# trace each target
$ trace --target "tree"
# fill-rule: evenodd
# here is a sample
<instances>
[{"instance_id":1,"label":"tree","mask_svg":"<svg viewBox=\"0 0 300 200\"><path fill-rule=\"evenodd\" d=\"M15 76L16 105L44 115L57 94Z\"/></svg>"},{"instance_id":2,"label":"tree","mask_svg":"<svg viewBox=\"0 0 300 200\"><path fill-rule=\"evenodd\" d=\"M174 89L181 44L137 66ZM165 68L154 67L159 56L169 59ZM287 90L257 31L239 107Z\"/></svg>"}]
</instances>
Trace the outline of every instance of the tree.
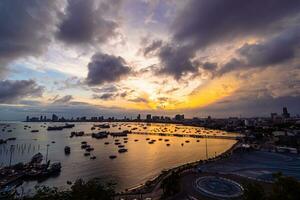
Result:
<instances>
[{"instance_id":1,"label":"tree","mask_svg":"<svg viewBox=\"0 0 300 200\"><path fill-rule=\"evenodd\" d=\"M250 184L245 188L244 197L245 200L299 200L300 198L300 184L295 178L291 177L286 177L281 174L282 173L278 173L273 175L275 180L272 186L272 190L267 196L261 185L257 184Z\"/></svg>"},{"instance_id":2,"label":"tree","mask_svg":"<svg viewBox=\"0 0 300 200\"><path fill-rule=\"evenodd\" d=\"M244 200L266 200L266 195L264 190L262 186L258 184L255 184L251 183L247 185L244 192Z\"/></svg>"},{"instance_id":3,"label":"tree","mask_svg":"<svg viewBox=\"0 0 300 200\"><path fill-rule=\"evenodd\" d=\"M163 194L162 199L172 196L180 191L180 177L178 173L173 171L171 174L164 179L163 180L161 184L161 188L163 189Z\"/></svg>"},{"instance_id":4,"label":"tree","mask_svg":"<svg viewBox=\"0 0 300 200\"><path fill-rule=\"evenodd\" d=\"M98 179L92 179L86 182L81 179L78 179L71 187L70 189L64 190L58 190L58 188L54 187L50 187L44 186L37 188L36 191L35 195L31 197L26 197L25 200L54 200L52 199L59 200L111 200L114 198L115 192L115 184L111 183L108 183L104 184Z\"/></svg>"},{"instance_id":5,"label":"tree","mask_svg":"<svg viewBox=\"0 0 300 200\"><path fill-rule=\"evenodd\" d=\"M295 178L291 177L285 177L280 174L276 174L274 175L275 179L275 182L272 188L272 192L269 198L271 200L283 200L281 199L288 200L298 200L300 197L300 184Z\"/></svg>"}]
</instances>

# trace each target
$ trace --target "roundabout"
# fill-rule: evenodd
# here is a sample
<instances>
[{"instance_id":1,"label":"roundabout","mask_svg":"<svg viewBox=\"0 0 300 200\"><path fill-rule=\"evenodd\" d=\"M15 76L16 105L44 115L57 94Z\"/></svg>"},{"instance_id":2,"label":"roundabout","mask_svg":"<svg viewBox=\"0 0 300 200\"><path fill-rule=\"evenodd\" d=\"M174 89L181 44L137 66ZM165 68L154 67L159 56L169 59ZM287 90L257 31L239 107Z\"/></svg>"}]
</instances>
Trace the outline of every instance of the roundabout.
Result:
<instances>
[{"instance_id":1,"label":"roundabout","mask_svg":"<svg viewBox=\"0 0 300 200\"><path fill-rule=\"evenodd\" d=\"M242 196L244 190L242 186L236 182L225 178L213 176L205 176L199 178L195 181L195 185L196 189L204 195L207 196L217 199L225 199L236 198Z\"/></svg>"}]
</instances>

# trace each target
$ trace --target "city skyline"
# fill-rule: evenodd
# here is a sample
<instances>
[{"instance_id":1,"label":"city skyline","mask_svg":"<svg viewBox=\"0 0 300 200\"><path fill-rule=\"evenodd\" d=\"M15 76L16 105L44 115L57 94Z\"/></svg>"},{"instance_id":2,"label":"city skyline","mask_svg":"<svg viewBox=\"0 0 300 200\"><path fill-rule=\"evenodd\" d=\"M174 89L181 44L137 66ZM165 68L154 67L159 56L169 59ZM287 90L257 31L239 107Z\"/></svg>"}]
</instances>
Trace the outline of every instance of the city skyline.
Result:
<instances>
[{"instance_id":1,"label":"city skyline","mask_svg":"<svg viewBox=\"0 0 300 200\"><path fill-rule=\"evenodd\" d=\"M230 117L269 117L272 112L281 113L282 107L287 107L292 116L300 115L300 70L299 66L300 28L300 1L292 0L287 3L280 0L255 0L246 3L238 0L219 1L197 0L179 1L145 0L56 0L40 2L36 0L23 1L17 0L4 0L0 5L0 22L0 120L23 120L27 116L51 115L52 113L69 118L79 116L133 117L140 113L145 117L148 113L159 116L173 116L179 113L184 114L187 118L212 116L217 118Z\"/></svg>"}]
</instances>

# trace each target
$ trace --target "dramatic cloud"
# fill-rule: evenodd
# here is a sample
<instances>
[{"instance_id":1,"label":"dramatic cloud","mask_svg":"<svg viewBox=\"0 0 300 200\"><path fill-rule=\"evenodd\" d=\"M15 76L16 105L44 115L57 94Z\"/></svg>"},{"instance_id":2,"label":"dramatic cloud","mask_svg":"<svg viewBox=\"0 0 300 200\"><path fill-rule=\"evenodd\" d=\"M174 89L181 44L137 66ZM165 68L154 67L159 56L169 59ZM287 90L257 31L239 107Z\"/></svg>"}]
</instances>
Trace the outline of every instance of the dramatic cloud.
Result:
<instances>
[{"instance_id":1,"label":"dramatic cloud","mask_svg":"<svg viewBox=\"0 0 300 200\"><path fill-rule=\"evenodd\" d=\"M178 15L175 19L171 28L172 39L169 44L163 45L158 54L162 64L160 73L172 75L176 79L180 78L186 74L192 72L197 72L197 68L202 67L205 71L208 66L197 66L195 61L197 52L204 50L210 45L222 42L229 42L241 38L245 38L251 36L263 36L268 35L272 36L278 32L298 25L296 18L300 10L300 1L296 0L292 0L287 3L280 0L254 0L250 1L230 0L226 1L218 0L209 1L203 0L190 0L183 10ZM161 44L154 42L149 46L145 50L146 55L157 48ZM276 57L281 52L275 52L278 53L272 57ZM244 54L246 54L246 47L244 47ZM228 64L232 67L232 62ZM271 55L272 51L267 53ZM265 49L267 51L272 49ZM289 45L289 43L283 45Z\"/></svg>"},{"instance_id":2,"label":"dramatic cloud","mask_svg":"<svg viewBox=\"0 0 300 200\"><path fill-rule=\"evenodd\" d=\"M146 98L140 97L136 97L138 98L129 99L127 100L135 103L148 103L148 100Z\"/></svg>"},{"instance_id":3,"label":"dramatic cloud","mask_svg":"<svg viewBox=\"0 0 300 200\"><path fill-rule=\"evenodd\" d=\"M296 48L300 48L300 29L295 30L293 29L282 34L276 37L262 43L254 44L246 44L238 50L240 55L246 58L248 64L250 65L259 66L277 64L288 60L294 57L296 52Z\"/></svg>"},{"instance_id":4,"label":"dramatic cloud","mask_svg":"<svg viewBox=\"0 0 300 200\"><path fill-rule=\"evenodd\" d=\"M103 93L105 94L98 95L94 94L93 97L95 99L107 100L111 100L115 98L117 95L118 94L112 93Z\"/></svg>"},{"instance_id":5,"label":"dramatic cloud","mask_svg":"<svg viewBox=\"0 0 300 200\"><path fill-rule=\"evenodd\" d=\"M56 0L47 1L31 0L21 1L23 0L2 0L0 4L0 73L3 72L3 67L5 67L7 63L17 58L28 56L34 56L39 54L44 51L51 39L51 35L55 29L56 21L56 16L59 10L58 1Z\"/></svg>"},{"instance_id":6,"label":"dramatic cloud","mask_svg":"<svg viewBox=\"0 0 300 200\"><path fill-rule=\"evenodd\" d=\"M144 56L148 56L147 55L152 53L153 52L154 52L162 46L163 44L162 40L154 40L153 42L144 48L143 52Z\"/></svg>"},{"instance_id":7,"label":"dramatic cloud","mask_svg":"<svg viewBox=\"0 0 300 200\"><path fill-rule=\"evenodd\" d=\"M104 83L106 83L118 81L122 78L129 74L131 70L130 69L126 64L125 60L121 57L117 57L112 55L98 53L94 55L93 54L91 61L88 65L88 75L86 79L87 84L91 86L94 85L100 85Z\"/></svg>"},{"instance_id":8,"label":"dramatic cloud","mask_svg":"<svg viewBox=\"0 0 300 200\"><path fill-rule=\"evenodd\" d=\"M100 3L99 1L91 0L68 0L68 3L65 14L62 21L59 26L57 37L63 41L70 44L80 44L86 43L95 44L103 42L117 34L116 30L119 25L114 21L105 17L106 12L105 9L110 10L113 3L119 3L119 1L107 1L104 3Z\"/></svg>"},{"instance_id":9,"label":"dramatic cloud","mask_svg":"<svg viewBox=\"0 0 300 200\"><path fill-rule=\"evenodd\" d=\"M212 43L216 43L221 41L234 39L237 37L244 37L245 35L265 33L280 27L278 22L285 23L283 20L294 17L297 14L299 14L300 6L300 1L296 0L291 0L288 2L280 0L253 0L249 1L231 0L221 1L223 0L191 0L180 15L176 19L172 28L175 32L174 37L176 41L187 42L199 48L203 47Z\"/></svg>"},{"instance_id":10,"label":"dramatic cloud","mask_svg":"<svg viewBox=\"0 0 300 200\"><path fill-rule=\"evenodd\" d=\"M300 28L293 29L285 31L276 36L266 40L260 43L250 44L247 43L237 50L237 54L242 58L239 59L233 58L226 64L223 67L218 73L222 75L223 74L237 69L248 68L261 67L270 66L274 66L278 64L284 63L297 57L297 51L300 46Z\"/></svg>"},{"instance_id":11,"label":"dramatic cloud","mask_svg":"<svg viewBox=\"0 0 300 200\"><path fill-rule=\"evenodd\" d=\"M185 46L179 46L181 47L176 46L166 45L165 46L161 48L159 53L159 57L161 60L164 67L159 70L159 73L173 75L176 79L180 79L182 76L190 72L196 72L198 67L194 64L197 64L190 59L195 56L194 55L194 51L190 51L189 47Z\"/></svg>"},{"instance_id":12,"label":"dramatic cloud","mask_svg":"<svg viewBox=\"0 0 300 200\"><path fill-rule=\"evenodd\" d=\"M0 81L0 103L5 103L9 104L12 103L17 102L23 98L28 97L38 97L42 96L42 95L44 88L40 86L37 85L35 81L31 80L19 80L15 81L11 80L3 80L5 81Z\"/></svg>"},{"instance_id":13,"label":"dramatic cloud","mask_svg":"<svg viewBox=\"0 0 300 200\"><path fill-rule=\"evenodd\" d=\"M70 102L73 98L73 96L71 95L67 95L65 96L64 96L60 98L58 98L53 101L53 104L66 104Z\"/></svg>"},{"instance_id":14,"label":"dramatic cloud","mask_svg":"<svg viewBox=\"0 0 300 200\"><path fill-rule=\"evenodd\" d=\"M118 88L117 87L113 85L108 85L110 86L106 86L99 88L92 88L90 89L94 92L101 93L110 93L117 92L118 90Z\"/></svg>"}]
</instances>

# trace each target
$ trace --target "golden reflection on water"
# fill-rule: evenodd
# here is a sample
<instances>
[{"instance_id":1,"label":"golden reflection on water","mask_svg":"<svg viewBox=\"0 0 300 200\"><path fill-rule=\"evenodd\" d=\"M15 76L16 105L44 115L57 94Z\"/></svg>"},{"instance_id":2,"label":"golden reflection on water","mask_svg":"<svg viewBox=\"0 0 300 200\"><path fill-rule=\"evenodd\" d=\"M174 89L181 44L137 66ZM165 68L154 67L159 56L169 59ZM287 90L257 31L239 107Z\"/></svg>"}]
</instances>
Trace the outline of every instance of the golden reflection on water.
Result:
<instances>
[{"instance_id":1,"label":"golden reflection on water","mask_svg":"<svg viewBox=\"0 0 300 200\"><path fill-rule=\"evenodd\" d=\"M87 179L95 177L99 177L104 180L115 180L118 184L116 189L121 190L140 184L157 175L163 170L190 162L202 159L206 159L206 150L209 158L221 154L232 146L237 141L228 139L213 139L167 136L160 136L159 133L174 133L207 135L238 135L235 133L228 133L221 131L211 130L207 130L203 128L189 127L171 124L122 123L110 123L111 128L107 129L91 130L94 123L75 123L74 129L65 129L61 131L48 132L45 128L41 128L40 123L27 123L34 129L40 129L39 133L31 133L30 130L24 130L24 124L20 123L11 126L15 128L12 133L2 133L0 138L16 137L17 140L0 147L0 158L1 164L6 165L9 161L9 156L8 149L11 144L16 145L16 150L13 154L13 163L22 162L28 162L32 156L39 151L45 155L46 151L46 145L50 143L49 150L49 159L52 161L60 161L62 164L62 172L57 178L53 178L39 184L43 184L55 186L64 186L67 180L73 181L78 178L83 178ZM70 138L70 131L82 131L89 133L102 131L119 132L125 130L131 130L134 132L140 132L151 133L151 135L143 134L128 134L128 143L125 144L123 138L114 138L110 136L108 138L98 140L87 136ZM80 147L82 141L86 141L95 149L91 154L96 156L97 160L91 160L83 155L85 151ZM128 149L128 152L122 154L118 153L118 146L114 144L114 139L119 139L122 144ZM71 147L71 153L68 157L64 153L64 147L67 145ZM109 159L109 155L117 155L117 158L113 160ZM153 144L149 144L147 138L151 140L157 140ZM26 147L26 151L18 151L22 147ZM63 123L51 123L51 125L59 125ZM106 146L104 142L110 142ZM208 148L206 149L206 142Z\"/></svg>"}]
</instances>

